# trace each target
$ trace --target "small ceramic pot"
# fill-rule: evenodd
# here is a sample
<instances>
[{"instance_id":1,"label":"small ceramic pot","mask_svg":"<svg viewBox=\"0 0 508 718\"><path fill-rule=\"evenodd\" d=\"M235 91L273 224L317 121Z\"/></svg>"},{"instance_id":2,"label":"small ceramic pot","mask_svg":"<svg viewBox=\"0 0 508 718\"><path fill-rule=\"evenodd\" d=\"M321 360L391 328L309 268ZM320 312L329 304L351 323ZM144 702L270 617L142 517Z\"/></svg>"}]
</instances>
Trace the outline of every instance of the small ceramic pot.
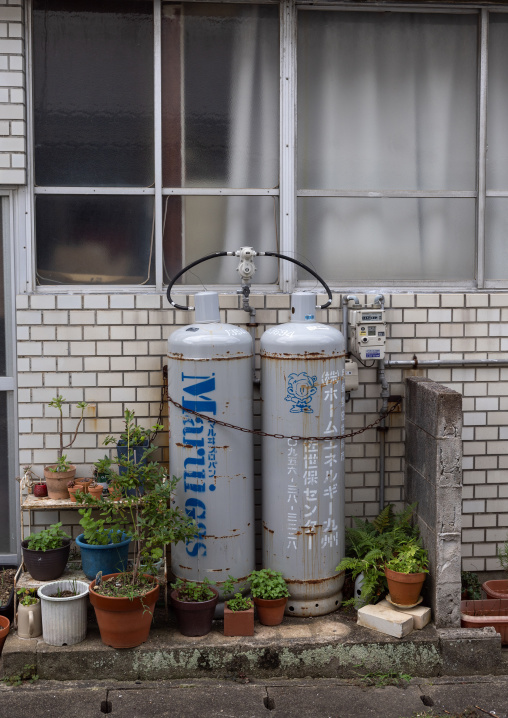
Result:
<instances>
[{"instance_id":1,"label":"small ceramic pot","mask_svg":"<svg viewBox=\"0 0 508 718\"><path fill-rule=\"evenodd\" d=\"M97 499L102 499L103 489L102 485L99 485L95 487L88 486L88 493L93 496Z\"/></svg>"},{"instance_id":2,"label":"small ceramic pot","mask_svg":"<svg viewBox=\"0 0 508 718\"><path fill-rule=\"evenodd\" d=\"M76 486L84 493L88 493L88 488L92 481L91 479L80 478L76 478L75 481Z\"/></svg>"},{"instance_id":3,"label":"small ceramic pot","mask_svg":"<svg viewBox=\"0 0 508 718\"><path fill-rule=\"evenodd\" d=\"M83 490L81 486L77 485L73 486L75 487L68 487L68 490L70 497L71 502L76 502L76 498L75 494L79 491Z\"/></svg>"},{"instance_id":4,"label":"small ceramic pot","mask_svg":"<svg viewBox=\"0 0 508 718\"><path fill-rule=\"evenodd\" d=\"M36 604L27 606L20 604L18 610L18 638L29 639L42 635L42 624L41 603L39 599Z\"/></svg>"},{"instance_id":5,"label":"small ceramic pot","mask_svg":"<svg viewBox=\"0 0 508 718\"><path fill-rule=\"evenodd\" d=\"M254 636L254 607L243 611L231 611L226 603L224 607L224 636Z\"/></svg>"},{"instance_id":6,"label":"small ceramic pot","mask_svg":"<svg viewBox=\"0 0 508 718\"><path fill-rule=\"evenodd\" d=\"M33 487L33 493L35 497L40 498L47 497L48 493L46 484L40 483L42 484L35 484Z\"/></svg>"},{"instance_id":7,"label":"small ceramic pot","mask_svg":"<svg viewBox=\"0 0 508 718\"><path fill-rule=\"evenodd\" d=\"M264 599L256 597L252 597L257 610L258 618L261 624L271 626L278 625L282 623L287 602L287 597L276 599Z\"/></svg>"}]
</instances>

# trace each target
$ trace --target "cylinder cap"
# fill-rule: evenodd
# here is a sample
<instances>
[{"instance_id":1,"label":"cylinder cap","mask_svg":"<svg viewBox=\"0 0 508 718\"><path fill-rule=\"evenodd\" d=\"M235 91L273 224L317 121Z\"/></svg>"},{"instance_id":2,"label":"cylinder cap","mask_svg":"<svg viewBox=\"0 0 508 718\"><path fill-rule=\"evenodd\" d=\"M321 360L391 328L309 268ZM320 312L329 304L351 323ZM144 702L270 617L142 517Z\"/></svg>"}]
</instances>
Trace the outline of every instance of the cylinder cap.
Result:
<instances>
[{"instance_id":1,"label":"cylinder cap","mask_svg":"<svg viewBox=\"0 0 508 718\"><path fill-rule=\"evenodd\" d=\"M291 321L298 322L315 322L316 296L314 293L304 292L294 292L291 297Z\"/></svg>"},{"instance_id":2,"label":"cylinder cap","mask_svg":"<svg viewBox=\"0 0 508 718\"><path fill-rule=\"evenodd\" d=\"M195 294L195 323L220 323L220 314L218 292L207 291L205 292L199 292Z\"/></svg>"}]
</instances>

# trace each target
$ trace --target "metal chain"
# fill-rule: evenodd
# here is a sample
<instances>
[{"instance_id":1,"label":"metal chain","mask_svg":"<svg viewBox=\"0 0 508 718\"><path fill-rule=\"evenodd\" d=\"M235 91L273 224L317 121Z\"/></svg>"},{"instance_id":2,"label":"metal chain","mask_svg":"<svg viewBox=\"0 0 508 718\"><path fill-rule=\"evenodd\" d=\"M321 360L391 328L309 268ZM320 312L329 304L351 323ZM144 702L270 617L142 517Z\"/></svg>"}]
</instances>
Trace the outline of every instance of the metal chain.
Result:
<instances>
[{"instance_id":1,"label":"metal chain","mask_svg":"<svg viewBox=\"0 0 508 718\"><path fill-rule=\"evenodd\" d=\"M297 436L293 435L289 436L277 433L271 433L260 430L255 430L237 426L214 418L184 407L179 403L170 397L168 392L167 400L176 407L188 413L215 424L240 431L246 433L250 433L259 436L270 437L278 439L287 439L307 441L326 441L339 440L352 437L362 433L374 427L395 411L397 407L401 404L401 400L399 400L391 406L386 413L367 426L348 434L319 437L311 436L307 437Z\"/></svg>"}]
</instances>

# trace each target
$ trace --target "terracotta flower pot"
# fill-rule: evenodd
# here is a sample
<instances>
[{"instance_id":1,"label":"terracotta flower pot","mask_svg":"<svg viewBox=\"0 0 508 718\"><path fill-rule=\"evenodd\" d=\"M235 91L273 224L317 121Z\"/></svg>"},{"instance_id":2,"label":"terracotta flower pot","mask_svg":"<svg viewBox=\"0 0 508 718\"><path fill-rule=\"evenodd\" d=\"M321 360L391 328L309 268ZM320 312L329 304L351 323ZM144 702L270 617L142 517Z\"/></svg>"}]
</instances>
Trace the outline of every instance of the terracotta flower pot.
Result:
<instances>
[{"instance_id":1,"label":"terracotta flower pot","mask_svg":"<svg viewBox=\"0 0 508 718\"><path fill-rule=\"evenodd\" d=\"M505 580L491 580L487 581L482 584L482 588L486 595L488 599L508 599L508 580L504 579Z\"/></svg>"},{"instance_id":2,"label":"terracotta flower pot","mask_svg":"<svg viewBox=\"0 0 508 718\"><path fill-rule=\"evenodd\" d=\"M397 572L385 567L385 574L388 584L391 601L399 606L410 607L416 605L420 596L421 590L427 574L423 572L421 573L412 573L408 574Z\"/></svg>"},{"instance_id":3,"label":"terracotta flower pot","mask_svg":"<svg viewBox=\"0 0 508 718\"><path fill-rule=\"evenodd\" d=\"M88 486L88 492L89 494L97 499L102 499L103 489L102 485L99 485L95 487Z\"/></svg>"},{"instance_id":4,"label":"terracotta flower pot","mask_svg":"<svg viewBox=\"0 0 508 718\"><path fill-rule=\"evenodd\" d=\"M264 599L256 597L252 598L257 609L258 617L261 624L269 626L273 626L281 624L283 620L286 604L288 599L285 597L277 599Z\"/></svg>"},{"instance_id":5,"label":"terracotta flower pot","mask_svg":"<svg viewBox=\"0 0 508 718\"><path fill-rule=\"evenodd\" d=\"M70 481L75 478L76 467L72 466L70 470L65 472L58 472L48 470L55 467L53 466L44 467L44 474L46 482L48 494L48 498L58 500L62 500L69 499L69 494L67 484Z\"/></svg>"},{"instance_id":6,"label":"terracotta flower pot","mask_svg":"<svg viewBox=\"0 0 508 718\"><path fill-rule=\"evenodd\" d=\"M468 628L476 628L493 627L501 636L501 641L503 645L508 645L508 598L499 599L473 600L461 601L461 627Z\"/></svg>"},{"instance_id":7,"label":"terracotta flower pot","mask_svg":"<svg viewBox=\"0 0 508 718\"><path fill-rule=\"evenodd\" d=\"M10 620L4 616L0 616L0 656L3 649L4 643L9 633L10 629Z\"/></svg>"},{"instance_id":8,"label":"terracotta flower pot","mask_svg":"<svg viewBox=\"0 0 508 718\"><path fill-rule=\"evenodd\" d=\"M171 591L170 596L171 602L177 619L179 631L186 636L202 636L208 634L211 630L215 609L218 599L218 591L212 587L209 588L214 594L214 598L204 601L191 602L178 600L178 595L176 590Z\"/></svg>"},{"instance_id":9,"label":"terracotta flower pot","mask_svg":"<svg viewBox=\"0 0 508 718\"><path fill-rule=\"evenodd\" d=\"M90 601L95 610L102 642L114 648L133 648L146 641L148 637L155 607L159 594L159 586L156 579L144 574L154 582L154 587L141 597L137 597L133 599L104 596L95 592L95 580L89 584L89 595ZM115 576L120 574L110 574L103 577L103 580Z\"/></svg>"},{"instance_id":10,"label":"terracotta flower pot","mask_svg":"<svg viewBox=\"0 0 508 718\"><path fill-rule=\"evenodd\" d=\"M115 501L120 500L122 497L121 489L117 486L114 484L108 486L108 491L110 495L110 498Z\"/></svg>"},{"instance_id":11,"label":"terracotta flower pot","mask_svg":"<svg viewBox=\"0 0 508 718\"><path fill-rule=\"evenodd\" d=\"M79 478L78 478L74 480L77 487L84 493L88 493L89 488L88 488L92 481L91 479Z\"/></svg>"},{"instance_id":12,"label":"terracotta flower pot","mask_svg":"<svg viewBox=\"0 0 508 718\"><path fill-rule=\"evenodd\" d=\"M254 636L254 607L243 611L231 611L226 603L224 607L224 636Z\"/></svg>"},{"instance_id":13,"label":"terracotta flower pot","mask_svg":"<svg viewBox=\"0 0 508 718\"><path fill-rule=\"evenodd\" d=\"M40 498L47 497L48 493L46 484L40 483L42 484L35 484L33 487L33 493L35 497Z\"/></svg>"},{"instance_id":14,"label":"terracotta flower pot","mask_svg":"<svg viewBox=\"0 0 508 718\"><path fill-rule=\"evenodd\" d=\"M68 487L68 494L69 492L71 502L75 503L76 502L76 498L75 494L83 489L80 486L76 485L73 487Z\"/></svg>"}]
</instances>

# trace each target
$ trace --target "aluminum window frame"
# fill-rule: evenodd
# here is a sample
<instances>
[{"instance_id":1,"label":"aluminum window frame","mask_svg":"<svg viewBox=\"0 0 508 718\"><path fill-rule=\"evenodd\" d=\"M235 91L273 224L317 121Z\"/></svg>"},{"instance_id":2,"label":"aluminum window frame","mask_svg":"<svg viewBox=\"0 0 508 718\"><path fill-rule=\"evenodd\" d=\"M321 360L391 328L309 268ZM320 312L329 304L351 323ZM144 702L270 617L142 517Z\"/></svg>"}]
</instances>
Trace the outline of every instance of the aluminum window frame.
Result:
<instances>
[{"instance_id":1,"label":"aluminum window frame","mask_svg":"<svg viewBox=\"0 0 508 718\"><path fill-rule=\"evenodd\" d=\"M164 291L162 207L164 196L279 196L280 252L297 256L297 198L302 197L323 197L416 198L425 197L474 198L476 202L476 244L475 248L476 276L467 281L383 281L381 285L389 291L413 289L468 291L507 288L508 280L486 280L485 275L485 206L487 197L508 197L508 190L486 190L488 31L490 13L508 13L508 8L477 2L452 5L444 2L414 4L378 1L367 4L351 3L345 0L313 2L309 0L267 0L257 4L279 5L280 75L279 187L275 189L259 188L236 189L228 188L165 188L162 183L161 48L162 0L153 0L154 20L154 133L155 179L153 188L139 187L34 187L33 152L29 164L29 236L24 244L27 254L25 258L26 278L21 282L28 292L49 293L65 293L71 291L85 293L160 293ZM422 191L396 190L373 192L369 190L312 190L298 189L296 171L297 135L297 63L296 50L298 13L307 11L388 12L470 14L478 15L477 142L476 155L477 177L475 191ZM155 285L76 285L40 286L36 284L35 229L34 208L35 196L44 194L155 195ZM278 285L255 285L257 290L267 293L290 292L297 287L315 286L314 281L298 280L295 264L280 262ZM33 85L31 66L32 12L30 0L27 4L26 25L27 29L28 135L29 146L33 147L33 104L31 100ZM380 283L373 280L362 285L330 281L330 286L339 291L380 289ZM175 287L175 293L189 294L202 287L189 284L181 288ZM232 4L255 4L250 0L203 0L207 2L224 2ZM236 284L213 285L223 291L236 291ZM199 0L179 0L182 5Z\"/></svg>"}]
</instances>

